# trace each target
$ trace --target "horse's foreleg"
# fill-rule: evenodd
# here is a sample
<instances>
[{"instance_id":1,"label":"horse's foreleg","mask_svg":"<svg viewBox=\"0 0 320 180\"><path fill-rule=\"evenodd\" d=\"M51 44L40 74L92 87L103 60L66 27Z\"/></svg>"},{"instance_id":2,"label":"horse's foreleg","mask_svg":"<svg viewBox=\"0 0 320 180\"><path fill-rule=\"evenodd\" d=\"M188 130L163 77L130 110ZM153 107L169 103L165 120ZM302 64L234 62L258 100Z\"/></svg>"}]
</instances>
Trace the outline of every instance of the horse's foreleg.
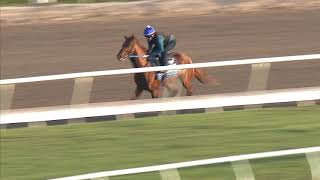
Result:
<instances>
[{"instance_id":1,"label":"horse's foreleg","mask_svg":"<svg viewBox=\"0 0 320 180\"><path fill-rule=\"evenodd\" d=\"M159 98L160 96L160 91L158 90L151 90L150 92L152 96L152 98Z\"/></svg>"},{"instance_id":2,"label":"horse's foreleg","mask_svg":"<svg viewBox=\"0 0 320 180\"><path fill-rule=\"evenodd\" d=\"M137 86L135 90L135 94L134 97L131 98L131 100L135 100L139 98L143 91L143 89Z\"/></svg>"}]
</instances>

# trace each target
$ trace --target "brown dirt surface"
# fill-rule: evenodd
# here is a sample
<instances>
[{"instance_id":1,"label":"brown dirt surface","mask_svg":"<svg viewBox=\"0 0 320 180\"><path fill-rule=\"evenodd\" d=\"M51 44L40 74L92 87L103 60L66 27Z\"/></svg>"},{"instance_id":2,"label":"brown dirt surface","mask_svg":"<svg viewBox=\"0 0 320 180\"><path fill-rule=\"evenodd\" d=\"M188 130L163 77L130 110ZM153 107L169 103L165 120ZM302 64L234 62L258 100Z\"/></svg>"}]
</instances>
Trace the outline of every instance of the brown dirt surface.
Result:
<instances>
[{"instance_id":1,"label":"brown dirt surface","mask_svg":"<svg viewBox=\"0 0 320 180\"><path fill-rule=\"evenodd\" d=\"M144 18L145 16L162 17L170 17L185 16L216 13L220 13L227 14L231 12L245 13L250 12L256 12L274 9L290 9L301 10L320 9L320 1L316 0L251 0L179 0L146 0L127 3L109 3L75 4L53 4L36 6L16 7L1 7L1 18L2 24L19 24L64 22L77 21L118 21L118 17L120 16L124 19Z\"/></svg>"}]
</instances>

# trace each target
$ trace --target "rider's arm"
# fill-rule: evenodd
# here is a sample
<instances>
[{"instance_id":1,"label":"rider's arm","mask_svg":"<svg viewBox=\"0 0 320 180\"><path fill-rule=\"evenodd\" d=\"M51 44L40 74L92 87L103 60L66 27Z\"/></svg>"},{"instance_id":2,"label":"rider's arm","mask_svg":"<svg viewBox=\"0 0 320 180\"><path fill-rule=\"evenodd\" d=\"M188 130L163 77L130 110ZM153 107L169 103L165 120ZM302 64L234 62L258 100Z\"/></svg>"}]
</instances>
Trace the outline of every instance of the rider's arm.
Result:
<instances>
[{"instance_id":1,"label":"rider's arm","mask_svg":"<svg viewBox=\"0 0 320 180\"><path fill-rule=\"evenodd\" d=\"M149 54L149 56L152 51L154 47L154 45L150 42L148 42L148 47L147 54Z\"/></svg>"},{"instance_id":2,"label":"rider's arm","mask_svg":"<svg viewBox=\"0 0 320 180\"><path fill-rule=\"evenodd\" d=\"M161 54L164 50L164 40L163 36L160 36L160 35L156 37L154 44L154 46L151 53L149 54L152 56L156 56Z\"/></svg>"}]
</instances>

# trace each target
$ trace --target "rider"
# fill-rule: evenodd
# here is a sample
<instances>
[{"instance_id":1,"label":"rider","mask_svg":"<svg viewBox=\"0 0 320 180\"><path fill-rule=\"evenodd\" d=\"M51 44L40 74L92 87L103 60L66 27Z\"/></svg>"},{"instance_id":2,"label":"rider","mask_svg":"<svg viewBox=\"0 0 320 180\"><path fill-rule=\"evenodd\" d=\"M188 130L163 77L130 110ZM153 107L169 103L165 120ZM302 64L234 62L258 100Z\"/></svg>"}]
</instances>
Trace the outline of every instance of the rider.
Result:
<instances>
[{"instance_id":1,"label":"rider","mask_svg":"<svg viewBox=\"0 0 320 180\"><path fill-rule=\"evenodd\" d=\"M144 30L144 36L146 37L148 44L148 50L147 52L149 56L148 59L151 62L152 66L164 66L168 65L167 58L166 60L168 51L174 48L176 44L176 40L174 36L174 35L167 36L161 33L156 32L154 28L148 24Z\"/></svg>"}]
</instances>

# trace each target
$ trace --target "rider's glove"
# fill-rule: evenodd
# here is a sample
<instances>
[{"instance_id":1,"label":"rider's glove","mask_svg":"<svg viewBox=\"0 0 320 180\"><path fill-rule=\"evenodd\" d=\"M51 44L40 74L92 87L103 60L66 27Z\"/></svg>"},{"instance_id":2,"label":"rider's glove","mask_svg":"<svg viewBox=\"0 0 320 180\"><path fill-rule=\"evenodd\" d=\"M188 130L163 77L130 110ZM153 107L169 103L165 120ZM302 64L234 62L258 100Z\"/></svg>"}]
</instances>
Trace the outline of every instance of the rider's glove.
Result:
<instances>
[{"instance_id":1,"label":"rider's glove","mask_svg":"<svg viewBox=\"0 0 320 180\"><path fill-rule=\"evenodd\" d=\"M149 54L148 61L154 62L159 60L160 56L156 54L151 54L150 56Z\"/></svg>"}]
</instances>

